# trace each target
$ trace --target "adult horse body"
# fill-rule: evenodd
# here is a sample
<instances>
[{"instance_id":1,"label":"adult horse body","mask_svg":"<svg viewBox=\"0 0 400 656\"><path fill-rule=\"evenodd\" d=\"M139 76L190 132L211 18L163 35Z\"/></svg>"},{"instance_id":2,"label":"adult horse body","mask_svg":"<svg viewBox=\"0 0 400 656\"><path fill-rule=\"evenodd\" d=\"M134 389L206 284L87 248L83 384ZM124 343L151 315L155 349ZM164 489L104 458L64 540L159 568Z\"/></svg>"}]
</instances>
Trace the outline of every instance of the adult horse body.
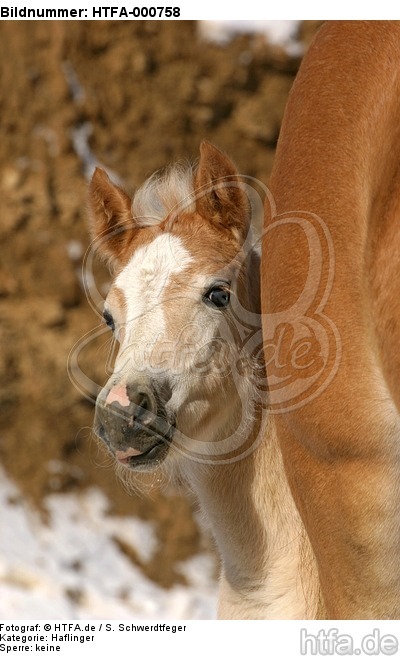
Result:
<instances>
[{"instance_id":1,"label":"adult horse body","mask_svg":"<svg viewBox=\"0 0 400 656\"><path fill-rule=\"evenodd\" d=\"M290 486L310 538L317 560L320 580L328 618L400 618L400 354L400 256L400 26L398 22L326 22L309 49L291 91L280 136L270 186L279 216L292 216L305 211L317 214L328 228L335 251L335 276L324 310L336 327L341 342L341 360L336 374L323 393L302 406L274 418ZM262 280L263 312L268 316L294 304L302 285L309 256L307 246L295 224L289 225L283 230L267 231L263 245ZM266 227L271 227L277 219L266 207Z\"/></svg>"}]
</instances>

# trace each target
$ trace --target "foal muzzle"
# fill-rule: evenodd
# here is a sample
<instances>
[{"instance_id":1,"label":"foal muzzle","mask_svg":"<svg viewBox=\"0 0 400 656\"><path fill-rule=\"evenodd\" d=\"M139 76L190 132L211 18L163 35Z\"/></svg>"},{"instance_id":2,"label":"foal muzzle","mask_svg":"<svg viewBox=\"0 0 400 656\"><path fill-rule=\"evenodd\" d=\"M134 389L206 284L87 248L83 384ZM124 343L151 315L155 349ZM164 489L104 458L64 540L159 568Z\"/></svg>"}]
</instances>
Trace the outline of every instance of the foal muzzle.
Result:
<instances>
[{"instance_id":1,"label":"foal muzzle","mask_svg":"<svg viewBox=\"0 0 400 656\"><path fill-rule=\"evenodd\" d=\"M102 439L118 462L131 468L139 468L146 469L156 466L161 463L168 453L174 432L174 418L167 416L165 405L171 392L164 386L158 386L147 383L119 383L112 385L106 385L101 391L97 399L94 426L94 430L97 436Z\"/></svg>"}]
</instances>

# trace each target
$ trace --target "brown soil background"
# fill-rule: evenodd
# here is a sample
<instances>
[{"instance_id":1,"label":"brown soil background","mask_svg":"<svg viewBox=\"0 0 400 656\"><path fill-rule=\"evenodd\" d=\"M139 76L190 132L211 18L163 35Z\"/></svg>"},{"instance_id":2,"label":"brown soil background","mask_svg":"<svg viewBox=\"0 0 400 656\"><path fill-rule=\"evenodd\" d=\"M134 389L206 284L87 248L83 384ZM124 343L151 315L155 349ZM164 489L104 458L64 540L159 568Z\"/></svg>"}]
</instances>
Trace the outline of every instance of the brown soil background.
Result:
<instances>
[{"instance_id":1,"label":"brown soil background","mask_svg":"<svg viewBox=\"0 0 400 656\"><path fill-rule=\"evenodd\" d=\"M88 303L79 280L81 256L71 259L68 251L75 242L81 243L84 251L89 243L86 227L86 181L83 163L74 148L74 134L87 132L91 151L97 160L118 174L130 192L152 172L178 158L196 158L203 137L215 143L235 160L240 170L267 183L286 99L300 60L289 57L279 48L269 46L262 37L241 36L223 47L199 40L196 23L100 21L94 22L0 22L0 190L0 462L32 504L40 508L46 495L56 492L77 491L96 484L108 495L113 513L130 514L157 521L160 549L145 569L147 575L167 587L179 579L174 564L208 546L192 517L193 503L179 491L162 492L156 489L147 496L128 495L90 432L94 407L72 386L67 373L68 354L79 339L100 322ZM105 381L106 341L99 341L87 353L84 370L97 382ZM300 39L306 46L319 24L311 22L300 25ZM119 545L137 563L137 557L124 543ZM107 272L99 267L98 280L107 281Z\"/></svg>"}]
</instances>

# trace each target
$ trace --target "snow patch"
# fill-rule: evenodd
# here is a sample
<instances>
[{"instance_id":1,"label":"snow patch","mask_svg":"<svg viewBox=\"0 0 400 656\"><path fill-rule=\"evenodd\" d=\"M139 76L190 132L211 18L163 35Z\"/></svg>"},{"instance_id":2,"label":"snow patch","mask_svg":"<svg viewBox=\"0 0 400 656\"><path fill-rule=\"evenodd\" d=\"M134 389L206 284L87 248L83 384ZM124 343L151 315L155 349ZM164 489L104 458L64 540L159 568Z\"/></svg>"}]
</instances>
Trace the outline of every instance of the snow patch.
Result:
<instances>
[{"instance_id":1,"label":"snow patch","mask_svg":"<svg viewBox=\"0 0 400 656\"><path fill-rule=\"evenodd\" d=\"M186 573L189 587L178 585L167 591L147 579L139 569L119 549L115 539L121 539L134 550L143 562L152 557L157 548L154 524L132 517L115 517L110 515L108 501L99 489L90 489L80 494L55 494L48 497L46 503L48 518L46 523L24 500L18 490L0 469L0 617L7 620L82 619L160 620L216 619L216 601L215 562L209 554L202 554L181 565L181 571Z\"/></svg>"},{"instance_id":2,"label":"snow patch","mask_svg":"<svg viewBox=\"0 0 400 656\"><path fill-rule=\"evenodd\" d=\"M225 20L221 21L199 21L198 27L201 38L223 45L227 43L238 34L248 33L253 34L262 34L266 37L267 41L273 45L279 45L285 48L290 55L295 56L301 55L303 51L302 45L297 40L298 29L300 21L292 20Z\"/></svg>"}]
</instances>

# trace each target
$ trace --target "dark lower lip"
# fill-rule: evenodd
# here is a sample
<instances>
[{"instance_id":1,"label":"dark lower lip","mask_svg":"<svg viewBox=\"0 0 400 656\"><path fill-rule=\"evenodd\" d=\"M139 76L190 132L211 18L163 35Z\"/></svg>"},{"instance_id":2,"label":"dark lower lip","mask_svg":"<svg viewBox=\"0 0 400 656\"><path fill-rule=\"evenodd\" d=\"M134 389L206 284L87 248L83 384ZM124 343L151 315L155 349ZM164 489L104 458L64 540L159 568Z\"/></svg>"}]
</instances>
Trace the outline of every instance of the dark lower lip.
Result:
<instances>
[{"instance_id":1,"label":"dark lower lip","mask_svg":"<svg viewBox=\"0 0 400 656\"><path fill-rule=\"evenodd\" d=\"M175 424L170 424L169 429L165 435L159 435L153 430L150 435L148 428L145 433L146 440L153 437L153 444L145 451L137 455L123 457L123 453L119 451L120 455L116 459L116 454L117 450L112 442L108 437L102 425L95 425L94 430L95 434L102 440L118 463L125 467L132 469L148 469L158 466L165 458L169 450L172 441L175 428ZM129 452L129 438L126 442L126 448L128 454ZM131 446L135 448L135 446L132 442Z\"/></svg>"},{"instance_id":2,"label":"dark lower lip","mask_svg":"<svg viewBox=\"0 0 400 656\"><path fill-rule=\"evenodd\" d=\"M169 450L171 440L169 438L165 437L151 447L145 452L138 455L116 459L120 464L131 469L135 469L143 467L149 468L149 466L154 467L161 463L165 458Z\"/></svg>"}]
</instances>

